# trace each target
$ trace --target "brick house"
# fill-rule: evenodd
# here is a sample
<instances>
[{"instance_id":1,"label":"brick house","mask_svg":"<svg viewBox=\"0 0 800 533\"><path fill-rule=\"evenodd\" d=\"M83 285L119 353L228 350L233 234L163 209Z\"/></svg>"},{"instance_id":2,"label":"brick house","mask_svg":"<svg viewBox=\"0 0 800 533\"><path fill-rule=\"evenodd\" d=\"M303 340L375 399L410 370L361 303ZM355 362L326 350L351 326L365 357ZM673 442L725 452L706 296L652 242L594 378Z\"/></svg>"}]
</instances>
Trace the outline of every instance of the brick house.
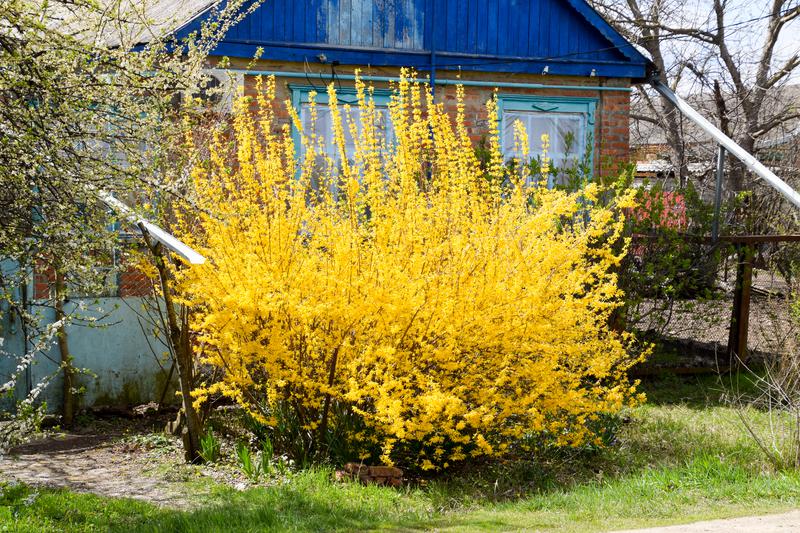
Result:
<instances>
[{"instance_id":1,"label":"brick house","mask_svg":"<svg viewBox=\"0 0 800 533\"><path fill-rule=\"evenodd\" d=\"M596 175L610 174L629 159L629 105L631 85L645 81L652 64L582 0L266 0L230 30L208 58L209 73L232 92L243 86L244 94L254 94L258 75L275 75L279 100L290 100L304 119L310 92L316 89L319 115L323 118L326 99L323 87L335 81L340 99L352 98L355 69L376 88L376 106L387 106L390 80L397 79L401 67L411 67L434 87L434 98L455 112L456 83L465 85L467 125L476 145L487 132L485 104L496 90L499 99L501 143L506 156L512 156L512 122L522 120L529 134L530 154L540 153L540 134L550 134L549 155L556 167L587 157ZM82 406L102 405L125 406L164 398L172 374L168 360L158 357L158 340L145 338L137 313L151 286L142 275L114 264L109 270L109 283L105 294L71 298L70 306L82 302L110 311L107 328L73 328L69 336L77 367L91 369L96 376L87 382ZM156 25L180 39L197 30L212 16L217 0L159 0L147 8ZM30 290L34 299L45 298L52 284L46 273L38 273ZM49 408L56 408L60 402L57 383L47 397ZM55 369L45 360L34 371L46 375ZM225 72L217 68L222 57L228 58ZM258 50L263 50L259 60L253 62ZM0 363L0 376L7 371Z\"/></svg>"},{"instance_id":2,"label":"brick house","mask_svg":"<svg viewBox=\"0 0 800 533\"><path fill-rule=\"evenodd\" d=\"M558 167L588 161L595 175L611 175L630 159L630 96L632 84L645 82L653 65L583 0L265 0L229 31L208 57L208 73L223 90L223 107L228 106L240 89L248 96L256 95L257 76L276 76L277 101L290 101L303 120L310 93L315 90L320 126L325 127L326 86L334 81L340 101L354 104L354 71L375 87L375 106L387 108L390 93L389 82L398 78L401 67L414 68L420 80L432 83L435 100L455 115L457 83L465 87L466 122L475 145L488 133L485 104L496 91L499 100L501 147L507 157L513 156L513 122L521 120L528 131L530 155L541 152L541 134L549 133L551 166ZM158 0L147 9L156 26L180 40L197 31L213 17L218 0ZM119 296L136 296L148 286L139 275L121 272L115 281ZM287 111L277 106L278 119L291 125ZM137 44L144 45L151 31L143 31ZM225 69L217 68L225 57Z\"/></svg>"},{"instance_id":3,"label":"brick house","mask_svg":"<svg viewBox=\"0 0 800 533\"><path fill-rule=\"evenodd\" d=\"M434 87L435 99L455 111L455 83L465 85L468 126L476 144L487 131L485 103L496 89L500 101L502 146L508 156L513 148L511 123L520 119L528 128L531 154L539 153L541 133L550 133L552 162L557 166L588 155L596 173L608 175L629 159L629 108L631 85L645 80L652 64L583 0L267 0L231 29L208 58L212 67L223 57L230 59L225 73L212 70L225 83L244 85L245 94L254 94L257 75L276 75L279 100L290 99L302 117L311 89L323 94L326 84L336 82L338 93L346 100L355 69L378 89L376 103L385 105L389 96L379 90L398 75L400 67L412 67ZM173 34L180 39L197 30L212 15L215 2L190 0ZM263 59L253 62L259 50ZM324 94L316 101L325 104Z\"/></svg>"}]
</instances>

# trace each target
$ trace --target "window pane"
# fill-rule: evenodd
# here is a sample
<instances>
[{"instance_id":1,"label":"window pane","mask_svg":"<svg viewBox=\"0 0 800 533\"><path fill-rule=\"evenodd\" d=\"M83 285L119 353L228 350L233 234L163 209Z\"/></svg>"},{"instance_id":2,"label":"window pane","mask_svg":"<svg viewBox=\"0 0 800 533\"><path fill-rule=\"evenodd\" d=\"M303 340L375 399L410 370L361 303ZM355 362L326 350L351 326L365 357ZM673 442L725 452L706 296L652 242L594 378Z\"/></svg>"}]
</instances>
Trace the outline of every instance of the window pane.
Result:
<instances>
[{"instance_id":1,"label":"window pane","mask_svg":"<svg viewBox=\"0 0 800 533\"><path fill-rule=\"evenodd\" d=\"M315 104L317 118L315 126L312 131L311 116L311 106L308 102L300 105L300 118L304 130L307 134L314 133L321 137L323 153L319 154L315 163L316 170L310 177L311 187L318 191L321 187L322 173L327 171L326 156L334 163L334 174L328 177L329 181L328 190L335 195L339 192L340 186L336 174L341 167L341 161L340 152L334 139L333 124L330 107L326 104ZM339 108L344 136L345 152L348 162L355 162L356 143L351 133L349 123L354 124L359 135L362 128L362 110L359 106L351 104L347 113L342 104ZM388 106L375 103L375 119L378 138L384 150L394 142L394 136ZM301 160L305 157L305 148L302 144L298 147ZM320 146L316 144L318 152Z\"/></svg>"},{"instance_id":2,"label":"window pane","mask_svg":"<svg viewBox=\"0 0 800 533\"><path fill-rule=\"evenodd\" d=\"M530 155L535 157L541 155L543 143L542 138L543 135L548 135L551 148L553 142L556 129L556 123L553 117L540 113L530 113L528 117L528 131L530 151Z\"/></svg>"},{"instance_id":3,"label":"window pane","mask_svg":"<svg viewBox=\"0 0 800 533\"><path fill-rule=\"evenodd\" d=\"M503 121L501 135L501 141L503 148L505 158L508 159L515 157L520 157L520 155L514 151L515 146L514 133L517 120L522 119L524 125L527 127L526 121L517 114L509 113L503 116Z\"/></svg>"},{"instance_id":4,"label":"window pane","mask_svg":"<svg viewBox=\"0 0 800 533\"><path fill-rule=\"evenodd\" d=\"M529 157L536 158L542 154L542 135L547 134L550 142L548 157L553 167L561 168L574 166L582 160L586 150L586 118L584 114L576 113L542 112L538 111L507 111L503 113L502 136L503 150L506 160L522 155L514 151L514 124L518 119L525 126L528 136Z\"/></svg>"},{"instance_id":5,"label":"window pane","mask_svg":"<svg viewBox=\"0 0 800 533\"><path fill-rule=\"evenodd\" d=\"M316 104L317 121L313 132L323 137L325 153L335 161L340 161L340 155L334 139L333 127L330 108L327 104ZM351 133L349 125L352 121L360 134L361 129L362 111L358 106L351 106L349 113L345 112L344 108L340 106L340 111L344 133L346 155L349 161L353 161L355 157L355 141ZM385 142L384 146L388 146L393 140L393 133L389 116L389 111L387 106L376 106L376 127L379 133L383 131ZM301 104L300 117L305 131L311 132L311 122L310 103ZM300 146L301 156L304 148Z\"/></svg>"},{"instance_id":6,"label":"window pane","mask_svg":"<svg viewBox=\"0 0 800 533\"><path fill-rule=\"evenodd\" d=\"M554 151L561 155L570 162L581 159L585 148L585 135L583 132L583 120L581 116L572 116L565 114L561 114L557 120L557 133L555 137L558 143L558 148Z\"/></svg>"}]
</instances>

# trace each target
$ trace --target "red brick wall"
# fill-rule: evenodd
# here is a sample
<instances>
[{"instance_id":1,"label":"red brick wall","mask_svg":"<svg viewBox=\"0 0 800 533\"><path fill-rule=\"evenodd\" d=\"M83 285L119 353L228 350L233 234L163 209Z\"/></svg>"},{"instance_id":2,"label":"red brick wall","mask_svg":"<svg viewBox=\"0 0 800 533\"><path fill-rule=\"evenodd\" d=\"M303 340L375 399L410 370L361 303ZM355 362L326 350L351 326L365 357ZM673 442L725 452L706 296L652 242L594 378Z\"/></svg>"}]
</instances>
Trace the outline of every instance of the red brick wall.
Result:
<instances>
[{"instance_id":1,"label":"red brick wall","mask_svg":"<svg viewBox=\"0 0 800 533\"><path fill-rule=\"evenodd\" d=\"M123 297L150 296L153 292L152 281L147 276L137 269L129 268L118 273L118 296Z\"/></svg>"},{"instance_id":2,"label":"red brick wall","mask_svg":"<svg viewBox=\"0 0 800 533\"><path fill-rule=\"evenodd\" d=\"M589 97L597 99L595 134L595 165L602 176L617 173L620 164L629 162L629 105L630 93L626 91L617 91L499 88L497 93L543 96ZM611 79L592 77L576 77L491 73L462 73L461 79L495 82L530 83L555 85L629 87L631 83L626 79ZM465 86L466 122L473 141L477 142L488 130L485 104L495 90L491 87ZM302 78L285 78L277 77L277 99L282 102L291 99L292 93L289 85L308 86L308 82ZM456 87L436 85L436 102L443 102L448 110L455 115L455 103ZM262 61L250 68L255 70L304 72L302 64L268 62ZM313 68L308 78L318 87L325 85L314 68L323 73L322 80L330 80L330 67L318 66ZM362 68L362 74L367 75L396 77L399 69L389 68ZM256 95L256 76L244 76L245 94L251 96ZM282 104L275 109L279 119L288 123L289 117ZM352 74L356 67L340 66L336 68L338 74ZM453 72L438 72L438 78L456 79L457 74ZM233 62L232 68L245 68L245 64ZM352 86L352 82L341 80L341 86ZM387 87L386 83L375 83L376 88Z\"/></svg>"},{"instance_id":3,"label":"red brick wall","mask_svg":"<svg viewBox=\"0 0 800 533\"><path fill-rule=\"evenodd\" d=\"M618 92L604 92L598 114L596 153L599 157L601 175L613 174L619 170L619 165L628 162L630 157L629 132L630 96L628 92Z\"/></svg>"},{"instance_id":4,"label":"red brick wall","mask_svg":"<svg viewBox=\"0 0 800 533\"><path fill-rule=\"evenodd\" d=\"M55 282L55 270L46 267L46 265L39 263L34 270L33 281L33 298L39 300L48 300L51 296L51 287L53 287Z\"/></svg>"},{"instance_id":5,"label":"red brick wall","mask_svg":"<svg viewBox=\"0 0 800 533\"><path fill-rule=\"evenodd\" d=\"M153 295L153 288L152 281L140 271L132 266L121 265L118 271L117 278L118 284L116 296L123 297L141 297ZM54 271L43 265L39 265L34 271L33 286L33 298L39 300L47 300L53 297L53 290L55 279Z\"/></svg>"}]
</instances>

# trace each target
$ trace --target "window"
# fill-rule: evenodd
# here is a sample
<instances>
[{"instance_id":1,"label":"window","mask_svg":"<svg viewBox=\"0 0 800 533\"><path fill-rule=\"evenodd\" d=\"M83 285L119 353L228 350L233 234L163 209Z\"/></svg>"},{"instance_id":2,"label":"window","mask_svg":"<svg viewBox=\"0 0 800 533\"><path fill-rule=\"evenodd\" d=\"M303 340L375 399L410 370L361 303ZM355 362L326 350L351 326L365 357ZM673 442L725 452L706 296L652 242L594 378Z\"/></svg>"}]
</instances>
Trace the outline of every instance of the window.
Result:
<instances>
[{"instance_id":1,"label":"window","mask_svg":"<svg viewBox=\"0 0 800 533\"><path fill-rule=\"evenodd\" d=\"M504 157L508 160L516 157L520 158L523 154L515 152L514 123L519 120L525 128L528 136L528 152L530 158L535 159L541 155L542 149L541 135L548 134L550 143L548 154L550 165L554 170L547 186L555 184L565 184L564 169L575 169L585 161L591 169L593 161L594 117L596 100L592 98L542 97L517 95L505 96L500 95L499 100L501 119L501 144Z\"/></svg>"},{"instance_id":2,"label":"window","mask_svg":"<svg viewBox=\"0 0 800 533\"><path fill-rule=\"evenodd\" d=\"M333 128L330 109L328 105L329 99L327 92L321 88L314 97L317 117L315 132L323 137L325 154L338 163L340 157L339 152L335 144L333 134ZM337 99L342 117L344 128L346 152L349 161L353 161L355 157L355 145L351 133L347 127L348 119L344 112L343 106L348 103L351 107L349 118L360 128L361 115L355 90L351 88L338 88L337 93ZM393 133L389 111L390 92L376 90L373 95L376 110L378 130L383 132L385 136L385 146L389 146L393 141ZM310 131L311 125L310 100L311 87L293 87L293 103L299 114L304 131ZM295 132L295 142L300 160L304 155L304 148L299 138L299 132Z\"/></svg>"}]
</instances>

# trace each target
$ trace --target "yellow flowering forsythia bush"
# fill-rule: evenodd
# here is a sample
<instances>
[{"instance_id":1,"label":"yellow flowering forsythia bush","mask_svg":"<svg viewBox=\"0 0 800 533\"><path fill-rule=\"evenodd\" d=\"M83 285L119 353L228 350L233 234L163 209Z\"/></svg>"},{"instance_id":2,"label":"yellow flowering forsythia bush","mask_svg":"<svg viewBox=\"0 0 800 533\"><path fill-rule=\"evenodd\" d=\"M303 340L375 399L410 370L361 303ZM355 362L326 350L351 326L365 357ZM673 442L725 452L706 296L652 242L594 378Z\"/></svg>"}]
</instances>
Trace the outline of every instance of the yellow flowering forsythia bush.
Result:
<instances>
[{"instance_id":1,"label":"yellow flowering forsythia bush","mask_svg":"<svg viewBox=\"0 0 800 533\"><path fill-rule=\"evenodd\" d=\"M427 88L404 79L394 86L389 111L394 136L390 145L383 137L371 89L357 82L358 117L348 105L338 105L333 85L327 89L336 152L327 149L314 124L320 106L312 105L310 130L286 102L301 137L302 151L293 142L290 128L277 126L274 116L274 79L264 79L257 101L238 100L232 131L217 134L207 157L192 170L198 203L182 221L185 235L210 261L181 270L184 300L195 308L194 323L205 362L224 371L221 381L196 393L197 403L220 393L238 401L279 440L293 441L304 458L325 456L440 468L471 457L501 455L544 439L559 445L578 445L594 440L593 422L639 400L625 372L637 359L628 350L631 339L606 326L621 297L614 270L621 260L622 202L600 208L596 185L577 193L532 189L523 173L490 180L507 173L499 151L496 102L489 101L491 168L481 168L467 134L461 102L454 118L433 102ZM527 147L524 130L518 129L519 144ZM347 158L348 135L356 148ZM504 180L513 187L493 189Z\"/></svg>"}]
</instances>

